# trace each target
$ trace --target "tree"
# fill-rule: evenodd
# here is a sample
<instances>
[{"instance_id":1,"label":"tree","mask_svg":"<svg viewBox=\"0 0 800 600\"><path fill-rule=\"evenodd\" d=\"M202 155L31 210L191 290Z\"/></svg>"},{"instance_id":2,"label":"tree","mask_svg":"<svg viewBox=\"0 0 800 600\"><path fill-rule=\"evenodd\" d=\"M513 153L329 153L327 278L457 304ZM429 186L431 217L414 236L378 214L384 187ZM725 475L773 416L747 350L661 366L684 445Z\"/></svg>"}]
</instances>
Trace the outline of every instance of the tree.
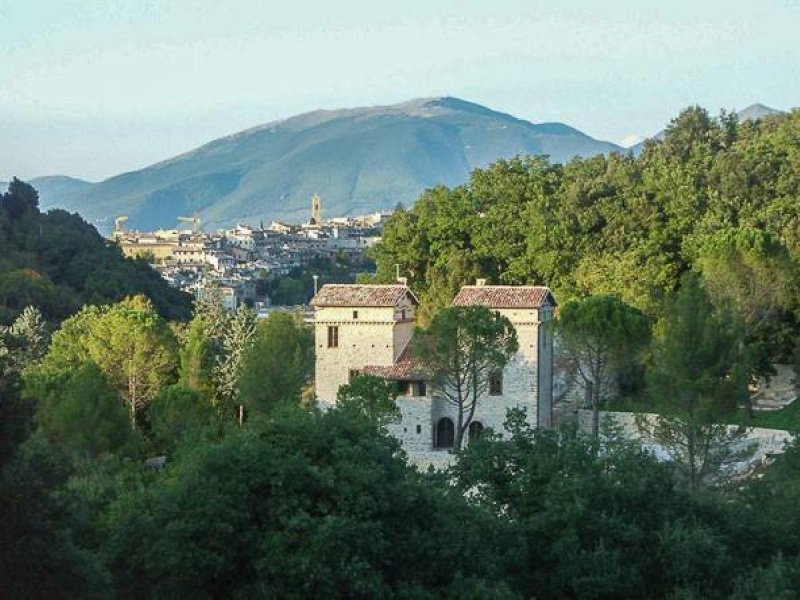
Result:
<instances>
[{"instance_id":1,"label":"tree","mask_svg":"<svg viewBox=\"0 0 800 600\"><path fill-rule=\"evenodd\" d=\"M616 374L639 360L639 354L648 344L650 333L649 323L640 311L624 303L617 296L603 295L594 295L581 300L570 301L561 308L557 324L562 350L567 357L574 372L581 382L592 410L592 434L596 439L599 434L599 414L602 404L607 397Z\"/></svg>"},{"instance_id":2,"label":"tree","mask_svg":"<svg viewBox=\"0 0 800 600\"><path fill-rule=\"evenodd\" d=\"M730 428L723 422L748 395L746 363L741 344L742 328L729 312L715 313L709 300L696 275L690 274L683 278L681 288L667 307L664 318L658 324L651 367L648 374L649 389L660 411L653 419L642 417L637 423L644 434L654 439L670 453L673 462L693 490L718 474L717 469L733 455L733 444L744 436L744 428Z\"/></svg>"},{"instance_id":3,"label":"tree","mask_svg":"<svg viewBox=\"0 0 800 600\"><path fill-rule=\"evenodd\" d=\"M288 313L275 312L267 319L259 323L251 343L243 355L241 371L238 379L239 401L250 413L263 415L270 412L276 407L286 403L298 404L302 389L308 381L313 368L313 335L309 328L303 325L296 316Z\"/></svg>"},{"instance_id":4,"label":"tree","mask_svg":"<svg viewBox=\"0 0 800 600\"><path fill-rule=\"evenodd\" d=\"M38 193L32 186L14 177L10 183L7 191L0 202L0 206L8 215L12 221L17 221L27 215L33 215L38 213L38 208L39 204Z\"/></svg>"},{"instance_id":5,"label":"tree","mask_svg":"<svg viewBox=\"0 0 800 600\"><path fill-rule=\"evenodd\" d=\"M451 469L450 480L458 491L511 527L514 534L500 551L514 590L527 598L638 598L715 597L730 584L732 559L721 532L725 528L723 507L695 500L676 482L669 468L639 444L609 435L597 441L566 431L557 432L530 426L523 411L510 410L505 426L508 436L488 436L468 446ZM693 597L676 593L684 587L697 590Z\"/></svg>"},{"instance_id":6,"label":"tree","mask_svg":"<svg viewBox=\"0 0 800 600\"><path fill-rule=\"evenodd\" d=\"M256 317L252 310L244 306L240 306L229 318L221 338L221 353L220 360L216 363L213 375L220 407L224 411L229 408L233 408L238 402L238 384L242 369L245 353L250 346L256 330ZM239 404L239 420L241 423L243 416L242 408Z\"/></svg>"},{"instance_id":7,"label":"tree","mask_svg":"<svg viewBox=\"0 0 800 600\"><path fill-rule=\"evenodd\" d=\"M206 396L211 400L214 396L214 387L212 379L215 359L214 349L216 341L208 335L208 327L202 313L196 311L195 315L189 324L185 334L185 339L179 351L179 381L186 388Z\"/></svg>"},{"instance_id":8,"label":"tree","mask_svg":"<svg viewBox=\"0 0 800 600\"><path fill-rule=\"evenodd\" d=\"M172 379L175 367L175 344L170 332L148 299L143 296L137 296L113 305L91 326L90 334L85 343L91 357L120 392L129 409L131 425L135 429L138 412L155 398L161 388Z\"/></svg>"},{"instance_id":9,"label":"tree","mask_svg":"<svg viewBox=\"0 0 800 600\"><path fill-rule=\"evenodd\" d=\"M396 384L379 377L371 375L359 375L347 384L340 387L337 393L337 406L359 412L365 415L370 419L382 426L400 418L400 412L396 402L398 391Z\"/></svg>"},{"instance_id":10,"label":"tree","mask_svg":"<svg viewBox=\"0 0 800 600\"><path fill-rule=\"evenodd\" d=\"M137 453L139 440L131 428L125 407L117 391L110 385L101 371L93 362L87 362L76 370L39 369L31 373L26 379L26 393L37 399L37 420L41 429L52 443L59 445L76 457L96 458L103 454L131 455Z\"/></svg>"},{"instance_id":11,"label":"tree","mask_svg":"<svg viewBox=\"0 0 800 600\"><path fill-rule=\"evenodd\" d=\"M290 408L227 435L223 440L197 446L192 453L177 456L168 476L115 503L109 511L109 539L104 549L120 597L419 598L515 598L502 579L495 549L501 542L485 512L472 509L462 494L449 493L448 486L436 485L406 464L397 444L365 417L334 408L321 414Z\"/></svg>"},{"instance_id":12,"label":"tree","mask_svg":"<svg viewBox=\"0 0 800 600\"><path fill-rule=\"evenodd\" d=\"M60 330L54 334L52 346L44 360L45 367L56 369L75 369L91 361L99 367L109 382L119 393L127 406L131 425L135 429L139 411L155 398L159 390L173 379L175 367L175 341L170 330L156 312L151 302L145 296L136 296L107 307L86 307L78 314L65 321Z\"/></svg>"},{"instance_id":13,"label":"tree","mask_svg":"<svg viewBox=\"0 0 800 600\"><path fill-rule=\"evenodd\" d=\"M34 366L46 352L49 333L40 313L36 308L30 306L25 308L9 327L0 325L0 465L4 464L18 444L30 433L33 415L33 405L21 396L20 383L24 371Z\"/></svg>"},{"instance_id":14,"label":"tree","mask_svg":"<svg viewBox=\"0 0 800 600\"><path fill-rule=\"evenodd\" d=\"M483 306L446 307L437 313L426 330L418 330L415 335L414 351L428 371L437 390L457 410L454 447L458 451L461 447L463 438L472 420L479 401L488 392L490 381L497 371L502 370L518 350L517 333L508 318Z\"/></svg>"},{"instance_id":15,"label":"tree","mask_svg":"<svg viewBox=\"0 0 800 600\"><path fill-rule=\"evenodd\" d=\"M786 248L776 237L765 231L744 227L722 230L709 237L701 248L697 263L703 280L703 284L713 305L718 309L729 309L745 326L745 342L752 360L752 374L760 376L774 374L772 363L780 352L781 338L785 338L787 332L780 331L793 302L793 289L796 284L795 264Z\"/></svg>"},{"instance_id":16,"label":"tree","mask_svg":"<svg viewBox=\"0 0 800 600\"><path fill-rule=\"evenodd\" d=\"M215 412L208 396L203 395L194 390L177 384L164 387L148 407L148 416L152 435L161 450L165 452L173 450L179 442L202 431L214 423Z\"/></svg>"}]
</instances>

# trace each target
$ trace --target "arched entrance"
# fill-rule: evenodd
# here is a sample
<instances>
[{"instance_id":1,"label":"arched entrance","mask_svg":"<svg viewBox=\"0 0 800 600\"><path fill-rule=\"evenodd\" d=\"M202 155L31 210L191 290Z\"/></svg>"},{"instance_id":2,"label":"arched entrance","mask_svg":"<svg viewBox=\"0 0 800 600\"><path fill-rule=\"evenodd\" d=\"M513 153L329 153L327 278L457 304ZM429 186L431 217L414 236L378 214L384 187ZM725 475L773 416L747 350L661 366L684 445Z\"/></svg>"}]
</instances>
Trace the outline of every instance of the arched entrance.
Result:
<instances>
[{"instance_id":1,"label":"arched entrance","mask_svg":"<svg viewBox=\"0 0 800 600\"><path fill-rule=\"evenodd\" d=\"M449 418L443 417L436 423L434 443L434 447L439 448L451 448L454 446L455 434L453 421Z\"/></svg>"}]
</instances>

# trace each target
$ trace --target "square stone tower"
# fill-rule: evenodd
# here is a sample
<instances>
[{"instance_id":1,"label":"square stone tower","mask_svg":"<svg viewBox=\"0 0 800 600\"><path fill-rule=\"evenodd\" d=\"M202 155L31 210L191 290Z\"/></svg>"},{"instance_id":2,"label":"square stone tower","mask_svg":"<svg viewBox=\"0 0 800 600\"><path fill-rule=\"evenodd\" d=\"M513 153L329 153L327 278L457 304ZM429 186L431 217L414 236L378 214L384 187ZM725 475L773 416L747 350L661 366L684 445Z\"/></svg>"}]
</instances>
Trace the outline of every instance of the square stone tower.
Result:
<instances>
[{"instance_id":1,"label":"square stone tower","mask_svg":"<svg viewBox=\"0 0 800 600\"><path fill-rule=\"evenodd\" d=\"M327 284L322 287L312 301L315 312L315 378L317 399L322 405L335 403L338 388L363 371L365 365L393 366L408 345L413 335L415 314L419 301L405 284L375 285Z\"/></svg>"},{"instance_id":2,"label":"square stone tower","mask_svg":"<svg viewBox=\"0 0 800 600\"><path fill-rule=\"evenodd\" d=\"M556 303L549 288L542 286L512 286L486 285L481 279L476 286L463 286L453 301L454 306L483 306L495 310L509 319L517 332L519 349L517 353L490 387L490 396L479 403L475 417L482 425L491 427L496 431L502 431L508 408L522 407L526 409L529 422L537 427L550 427L552 422L553 334L549 325Z\"/></svg>"}]
</instances>

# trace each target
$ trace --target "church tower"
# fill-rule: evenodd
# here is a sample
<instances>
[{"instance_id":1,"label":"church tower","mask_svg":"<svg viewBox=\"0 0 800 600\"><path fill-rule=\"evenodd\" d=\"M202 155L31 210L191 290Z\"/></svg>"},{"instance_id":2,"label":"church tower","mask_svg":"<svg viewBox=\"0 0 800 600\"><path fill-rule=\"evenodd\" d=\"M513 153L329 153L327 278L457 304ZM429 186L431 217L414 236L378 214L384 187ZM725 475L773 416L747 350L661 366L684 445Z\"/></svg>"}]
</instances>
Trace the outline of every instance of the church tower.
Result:
<instances>
[{"instance_id":1,"label":"church tower","mask_svg":"<svg viewBox=\"0 0 800 600\"><path fill-rule=\"evenodd\" d=\"M317 193L312 197L311 218L310 224L315 225L322 225L322 217L321 198Z\"/></svg>"}]
</instances>

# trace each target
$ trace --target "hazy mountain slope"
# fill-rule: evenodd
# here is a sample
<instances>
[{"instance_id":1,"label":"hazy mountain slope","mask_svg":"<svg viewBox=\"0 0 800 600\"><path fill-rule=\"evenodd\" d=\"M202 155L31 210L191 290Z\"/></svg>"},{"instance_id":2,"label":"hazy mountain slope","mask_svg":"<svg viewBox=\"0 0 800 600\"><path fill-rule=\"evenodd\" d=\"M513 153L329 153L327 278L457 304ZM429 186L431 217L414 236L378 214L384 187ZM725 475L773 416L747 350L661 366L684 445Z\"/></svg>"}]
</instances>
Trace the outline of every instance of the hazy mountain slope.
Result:
<instances>
[{"instance_id":1,"label":"hazy mountain slope","mask_svg":"<svg viewBox=\"0 0 800 600\"><path fill-rule=\"evenodd\" d=\"M34 178L29 182L39 191L40 197L40 208L43 210L60 206L71 201L77 196L87 191L93 184L87 181L62 175L48 176Z\"/></svg>"},{"instance_id":2,"label":"hazy mountain slope","mask_svg":"<svg viewBox=\"0 0 800 600\"><path fill-rule=\"evenodd\" d=\"M121 213L129 215L131 228L173 227L177 216L199 211L208 227L276 218L299 221L307 217L312 194L322 195L324 215L348 215L390 208L401 202L410 205L425 188L437 184L453 185L466 181L471 170L520 153L549 155L557 162L621 149L616 145L596 140L568 126L556 123L536 125L457 98L418 99L392 106L313 112L247 130L212 142L190 152L137 171L116 176L75 193L42 192L44 206L57 205L78 212L102 226Z\"/></svg>"}]
</instances>

